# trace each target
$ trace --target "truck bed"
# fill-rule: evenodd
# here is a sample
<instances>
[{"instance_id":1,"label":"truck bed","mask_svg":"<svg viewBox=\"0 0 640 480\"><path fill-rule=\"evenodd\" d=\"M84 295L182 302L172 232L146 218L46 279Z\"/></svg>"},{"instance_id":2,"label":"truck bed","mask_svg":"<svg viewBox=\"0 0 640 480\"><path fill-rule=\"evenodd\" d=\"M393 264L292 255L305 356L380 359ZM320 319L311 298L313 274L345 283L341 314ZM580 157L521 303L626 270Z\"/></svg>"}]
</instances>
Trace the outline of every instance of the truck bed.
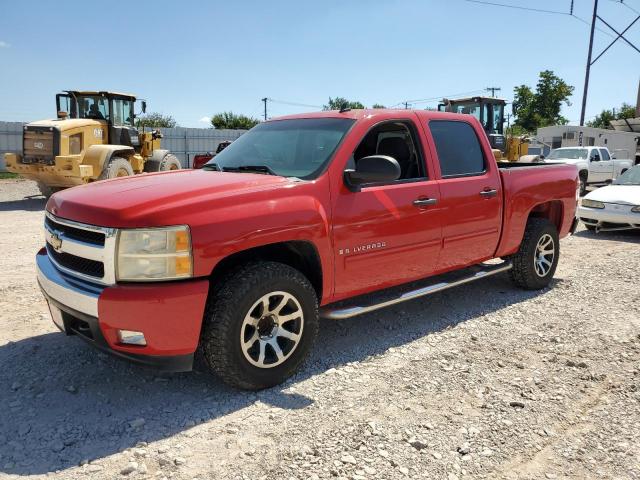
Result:
<instances>
[{"instance_id":1,"label":"truck bed","mask_svg":"<svg viewBox=\"0 0 640 480\"><path fill-rule=\"evenodd\" d=\"M552 215L558 227L560 238L566 236L570 231L575 213L577 199L578 175L577 169L574 165L562 164L528 163L512 162L497 162L504 191L503 230L502 237L496 255L502 257L513 254L519 247L530 212L545 212L552 209Z\"/></svg>"}]
</instances>

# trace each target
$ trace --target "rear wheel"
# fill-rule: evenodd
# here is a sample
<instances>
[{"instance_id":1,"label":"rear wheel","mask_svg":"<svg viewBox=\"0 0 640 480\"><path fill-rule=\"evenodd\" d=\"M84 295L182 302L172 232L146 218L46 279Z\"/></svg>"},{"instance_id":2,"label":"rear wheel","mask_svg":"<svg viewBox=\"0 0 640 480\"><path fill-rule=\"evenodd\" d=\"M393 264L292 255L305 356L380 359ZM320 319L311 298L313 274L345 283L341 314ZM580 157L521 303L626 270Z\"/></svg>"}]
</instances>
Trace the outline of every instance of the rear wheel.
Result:
<instances>
[{"instance_id":1,"label":"rear wheel","mask_svg":"<svg viewBox=\"0 0 640 480\"><path fill-rule=\"evenodd\" d=\"M527 224L522 242L517 253L512 256L513 267L510 272L513 282L519 287L532 290L541 289L549 284L556 270L559 257L559 242L558 233L555 225L547 219L537 218L530 218Z\"/></svg>"},{"instance_id":2,"label":"rear wheel","mask_svg":"<svg viewBox=\"0 0 640 480\"><path fill-rule=\"evenodd\" d=\"M244 389L256 390L270 387L281 383L294 374L307 355L312 346L318 331L318 311L316 294L308 279L298 271L286 265L273 262L258 262L244 265L221 281L220 288L211 295L205 313L201 347L206 362L211 370L232 386Z\"/></svg>"},{"instance_id":3,"label":"rear wheel","mask_svg":"<svg viewBox=\"0 0 640 480\"><path fill-rule=\"evenodd\" d=\"M134 173L132 168L129 162L125 158L119 157L113 157L105 167L99 177L99 180L109 179L121 177L132 176Z\"/></svg>"}]
</instances>

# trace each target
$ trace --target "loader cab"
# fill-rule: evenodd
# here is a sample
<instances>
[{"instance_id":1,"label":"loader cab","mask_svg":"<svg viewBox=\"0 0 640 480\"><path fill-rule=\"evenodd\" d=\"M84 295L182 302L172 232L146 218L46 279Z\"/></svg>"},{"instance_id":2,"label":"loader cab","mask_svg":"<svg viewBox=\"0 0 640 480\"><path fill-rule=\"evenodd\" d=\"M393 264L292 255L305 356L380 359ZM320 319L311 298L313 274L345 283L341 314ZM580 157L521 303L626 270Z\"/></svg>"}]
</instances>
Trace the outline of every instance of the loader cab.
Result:
<instances>
[{"instance_id":1,"label":"loader cab","mask_svg":"<svg viewBox=\"0 0 640 480\"><path fill-rule=\"evenodd\" d=\"M109 139L104 139L110 144L132 146L137 152L140 148L140 141L137 129L135 127L135 117L134 108L136 99L133 95L110 92L76 91L67 91L56 95L56 107L58 119L62 120L69 119L89 119L107 122ZM143 113L146 109L146 102L142 101Z\"/></svg>"},{"instance_id":2,"label":"loader cab","mask_svg":"<svg viewBox=\"0 0 640 480\"><path fill-rule=\"evenodd\" d=\"M489 139L492 148L497 149L504 153L506 149L506 143L504 133L504 108L506 104L506 100L490 97L469 97L455 100L445 99L438 106L439 111L473 115L480 121Z\"/></svg>"}]
</instances>

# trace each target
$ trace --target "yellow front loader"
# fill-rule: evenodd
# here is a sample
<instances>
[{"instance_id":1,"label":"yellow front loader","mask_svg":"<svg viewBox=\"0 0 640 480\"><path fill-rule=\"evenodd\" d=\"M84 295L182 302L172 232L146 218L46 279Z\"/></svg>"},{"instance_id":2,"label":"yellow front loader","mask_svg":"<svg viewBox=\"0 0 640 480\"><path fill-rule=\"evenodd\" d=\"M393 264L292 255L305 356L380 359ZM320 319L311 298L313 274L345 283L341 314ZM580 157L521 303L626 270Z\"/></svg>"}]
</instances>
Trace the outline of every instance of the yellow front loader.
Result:
<instances>
[{"instance_id":1,"label":"yellow front loader","mask_svg":"<svg viewBox=\"0 0 640 480\"><path fill-rule=\"evenodd\" d=\"M22 155L11 153L5 154L7 170L36 181L42 194L48 197L57 190L104 179L126 176L147 172L181 169L180 161L167 150L161 149L160 131L140 132L134 126L136 97L128 94L102 91L66 91L56 95L57 119L32 122L24 126ZM146 111L146 102L142 101L142 111Z\"/></svg>"}]
</instances>

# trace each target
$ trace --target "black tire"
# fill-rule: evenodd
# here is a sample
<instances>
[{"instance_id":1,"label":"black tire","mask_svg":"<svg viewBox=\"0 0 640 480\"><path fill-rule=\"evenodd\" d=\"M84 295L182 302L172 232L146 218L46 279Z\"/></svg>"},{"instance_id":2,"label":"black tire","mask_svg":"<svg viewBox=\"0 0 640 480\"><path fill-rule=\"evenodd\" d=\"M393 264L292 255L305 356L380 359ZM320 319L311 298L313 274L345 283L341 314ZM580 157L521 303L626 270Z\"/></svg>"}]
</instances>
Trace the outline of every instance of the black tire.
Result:
<instances>
[{"instance_id":1,"label":"black tire","mask_svg":"<svg viewBox=\"0 0 640 480\"><path fill-rule=\"evenodd\" d=\"M534 290L538 290L544 288L549 284L556 270L559 257L559 241L557 227L547 219L537 218L531 218L528 222L525 231L524 236L517 253L511 257L513 263L513 267L510 271L510 275L513 282L518 286L525 289ZM545 260L551 265L536 266L536 260L538 252L538 247L543 238L551 238L552 242L553 258L550 260L548 256L544 256ZM549 268L542 275L537 268Z\"/></svg>"},{"instance_id":2,"label":"black tire","mask_svg":"<svg viewBox=\"0 0 640 480\"><path fill-rule=\"evenodd\" d=\"M579 185L580 183L579 192L580 197L582 197L586 195L587 191L587 183L588 173L587 173L583 171L579 173Z\"/></svg>"},{"instance_id":3,"label":"black tire","mask_svg":"<svg viewBox=\"0 0 640 480\"><path fill-rule=\"evenodd\" d=\"M37 184L39 190L42 195L48 200L53 194L62 189L61 187L56 187L48 186L43 183L38 181Z\"/></svg>"},{"instance_id":4,"label":"black tire","mask_svg":"<svg viewBox=\"0 0 640 480\"><path fill-rule=\"evenodd\" d=\"M144 168L143 167L144 172L150 173L162 171L166 171L177 170L182 168L181 163L175 155L169 153L162 158L162 160L153 160L149 159L145 161Z\"/></svg>"},{"instance_id":5,"label":"black tire","mask_svg":"<svg viewBox=\"0 0 640 480\"><path fill-rule=\"evenodd\" d=\"M98 180L102 180L115 178L128 176L132 176L134 173L130 163L124 158L120 157L112 157L108 164L104 167L102 172L98 179Z\"/></svg>"},{"instance_id":6,"label":"black tire","mask_svg":"<svg viewBox=\"0 0 640 480\"><path fill-rule=\"evenodd\" d=\"M295 373L313 346L319 328L317 296L314 289L306 277L297 270L284 264L273 262L256 262L245 264L222 279L219 287L213 289L205 309L203 331L201 338L201 349L208 367L226 383L234 387L249 390L258 390L278 385ZM298 322L299 341L287 354L288 339L284 340L286 346L279 345L284 360L278 365L261 367L256 365L248 359L241 345L242 339L248 338L244 319L250 315L254 318L261 317L258 323L263 321L268 315L264 312L254 316L255 308L261 308L259 302L264 296L277 295L277 291L287 293L295 299L295 308L303 313L300 318L290 322ZM256 327L246 344L258 345L258 351L263 338ZM262 361L266 362L267 354L275 358L276 352L272 347L264 347ZM272 341L279 342L276 334Z\"/></svg>"}]
</instances>

